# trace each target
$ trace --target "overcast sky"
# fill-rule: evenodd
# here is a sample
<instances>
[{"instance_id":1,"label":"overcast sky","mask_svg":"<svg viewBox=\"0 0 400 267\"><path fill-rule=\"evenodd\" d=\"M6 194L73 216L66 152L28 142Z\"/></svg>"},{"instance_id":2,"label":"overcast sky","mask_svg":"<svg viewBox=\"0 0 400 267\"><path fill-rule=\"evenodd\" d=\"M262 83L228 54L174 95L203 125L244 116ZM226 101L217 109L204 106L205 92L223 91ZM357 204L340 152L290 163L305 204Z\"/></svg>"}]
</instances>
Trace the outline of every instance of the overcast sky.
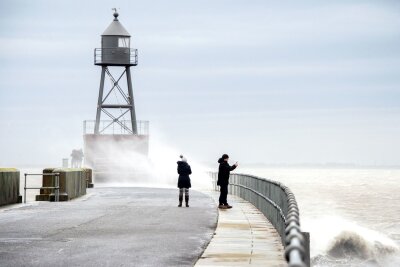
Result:
<instances>
[{"instance_id":1,"label":"overcast sky","mask_svg":"<svg viewBox=\"0 0 400 267\"><path fill-rule=\"evenodd\" d=\"M120 21L132 36L132 47L139 49L139 65L133 69L133 83L137 118L150 121L151 139L159 141L200 161L213 162L223 153L229 153L231 157L242 162L285 163L323 163L330 162L384 165L400 164L400 1L231 1L56 1L0 0L0 166L32 164L60 164L63 157L68 157L72 149L83 147L82 120L94 120L101 69L93 64L93 49L100 46L100 35L113 20L111 7L119 7Z\"/></svg>"}]
</instances>

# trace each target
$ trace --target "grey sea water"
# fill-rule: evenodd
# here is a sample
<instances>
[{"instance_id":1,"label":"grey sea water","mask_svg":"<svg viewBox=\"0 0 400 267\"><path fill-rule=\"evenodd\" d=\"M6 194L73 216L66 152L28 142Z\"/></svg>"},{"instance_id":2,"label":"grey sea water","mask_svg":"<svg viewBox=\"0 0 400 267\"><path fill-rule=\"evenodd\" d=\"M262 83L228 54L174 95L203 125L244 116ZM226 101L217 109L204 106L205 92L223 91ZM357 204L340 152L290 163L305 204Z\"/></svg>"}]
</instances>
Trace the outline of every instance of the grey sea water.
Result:
<instances>
[{"instance_id":1,"label":"grey sea water","mask_svg":"<svg viewBox=\"0 0 400 267\"><path fill-rule=\"evenodd\" d=\"M400 266L400 169L340 169L312 168L252 168L250 169L240 169L240 173L247 173L279 181L290 187L294 193L300 207L302 229L311 233L311 248L312 266Z\"/></svg>"}]
</instances>

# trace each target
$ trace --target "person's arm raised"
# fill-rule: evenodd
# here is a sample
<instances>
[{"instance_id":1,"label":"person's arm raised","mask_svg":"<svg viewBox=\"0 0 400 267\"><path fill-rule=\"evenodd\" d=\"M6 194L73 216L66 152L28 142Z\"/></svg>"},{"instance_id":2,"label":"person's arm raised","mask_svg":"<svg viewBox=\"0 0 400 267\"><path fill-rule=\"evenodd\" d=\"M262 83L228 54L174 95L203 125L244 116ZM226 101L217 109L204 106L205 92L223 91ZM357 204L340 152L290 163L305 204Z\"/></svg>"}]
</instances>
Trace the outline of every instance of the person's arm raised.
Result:
<instances>
[{"instance_id":1,"label":"person's arm raised","mask_svg":"<svg viewBox=\"0 0 400 267\"><path fill-rule=\"evenodd\" d=\"M229 167L231 172L233 170L238 166L238 165L237 161L235 164ZM229 166L229 165L228 164L228 166Z\"/></svg>"}]
</instances>

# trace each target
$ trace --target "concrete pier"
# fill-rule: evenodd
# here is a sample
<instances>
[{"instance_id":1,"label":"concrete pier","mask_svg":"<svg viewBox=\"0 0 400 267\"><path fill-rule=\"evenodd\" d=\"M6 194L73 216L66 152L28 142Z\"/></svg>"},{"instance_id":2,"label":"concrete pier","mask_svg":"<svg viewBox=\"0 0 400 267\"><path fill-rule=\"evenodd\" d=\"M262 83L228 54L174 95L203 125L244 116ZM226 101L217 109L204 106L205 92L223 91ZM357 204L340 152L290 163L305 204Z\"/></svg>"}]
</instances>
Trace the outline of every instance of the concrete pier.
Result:
<instances>
[{"instance_id":1,"label":"concrete pier","mask_svg":"<svg viewBox=\"0 0 400 267\"><path fill-rule=\"evenodd\" d=\"M246 266L250 263L254 266L285 266L279 240L279 236L269 223L252 205L236 197L234 202L234 208L230 210L218 211L215 201L208 195L190 190L190 208L178 208L178 189L132 188L94 188L89 190L87 195L68 202L32 202L26 205L18 204L0 208L0 266L194 266L197 261L197 266Z\"/></svg>"},{"instance_id":2,"label":"concrete pier","mask_svg":"<svg viewBox=\"0 0 400 267\"><path fill-rule=\"evenodd\" d=\"M193 266L210 240L216 226L217 218L217 212L214 202L207 196L199 192L191 191L191 202L190 208L178 208L178 189L130 188L96 188L89 190L89 195L67 202L35 202L29 205L15 205L0 209L0 266L140 266Z\"/></svg>"}]
</instances>

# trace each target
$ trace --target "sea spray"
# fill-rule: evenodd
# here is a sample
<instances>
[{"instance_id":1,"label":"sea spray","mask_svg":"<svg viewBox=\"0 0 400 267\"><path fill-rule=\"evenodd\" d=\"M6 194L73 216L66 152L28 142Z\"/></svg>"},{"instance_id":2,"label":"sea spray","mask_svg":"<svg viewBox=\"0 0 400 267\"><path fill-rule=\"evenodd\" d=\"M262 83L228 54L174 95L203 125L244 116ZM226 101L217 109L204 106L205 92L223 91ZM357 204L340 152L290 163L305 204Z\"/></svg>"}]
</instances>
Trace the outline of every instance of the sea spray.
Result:
<instances>
[{"instance_id":1,"label":"sea spray","mask_svg":"<svg viewBox=\"0 0 400 267\"><path fill-rule=\"evenodd\" d=\"M137 152L131 149L132 146L128 144L126 146L122 143L115 144L114 142L102 143L101 151L103 155L107 155L107 158L100 159L97 163L95 182L99 186L135 186L158 187L176 187L178 174L177 173L177 166L176 162L180 160L179 156L182 152L160 141L152 139L150 147L149 156ZM188 163L191 165L193 173L191 176L193 188L204 189L211 189L211 181L209 177L206 173L206 168L194 160L190 155L185 155L188 159Z\"/></svg>"},{"instance_id":2,"label":"sea spray","mask_svg":"<svg viewBox=\"0 0 400 267\"><path fill-rule=\"evenodd\" d=\"M327 254L335 258L356 258L364 260L381 258L394 253L398 252L397 246L390 240L384 237L378 238L380 239L373 238L369 235L363 236L360 232L346 231L342 231L339 235L334 238L327 250Z\"/></svg>"},{"instance_id":3,"label":"sea spray","mask_svg":"<svg viewBox=\"0 0 400 267\"><path fill-rule=\"evenodd\" d=\"M399 266L399 248L394 241L380 233L360 226L354 223L344 220L343 218L330 216L323 218L311 220L304 220L303 225L304 229L312 229L312 242L315 246L312 250L312 266L344 266L348 265L361 266Z\"/></svg>"}]
</instances>

